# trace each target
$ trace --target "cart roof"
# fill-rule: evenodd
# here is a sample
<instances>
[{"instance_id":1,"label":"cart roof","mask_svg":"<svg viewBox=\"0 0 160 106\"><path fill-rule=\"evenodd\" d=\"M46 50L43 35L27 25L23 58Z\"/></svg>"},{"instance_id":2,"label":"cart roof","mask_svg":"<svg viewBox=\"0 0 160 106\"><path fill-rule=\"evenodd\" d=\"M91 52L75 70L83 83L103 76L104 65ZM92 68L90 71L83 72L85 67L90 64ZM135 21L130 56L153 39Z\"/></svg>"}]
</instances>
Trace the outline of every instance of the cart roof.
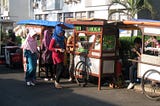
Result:
<instances>
[{"instance_id":1,"label":"cart roof","mask_svg":"<svg viewBox=\"0 0 160 106\"><path fill-rule=\"evenodd\" d=\"M127 30L138 30L139 29L136 25L132 24L125 24L121 21L108 20L102 19L91 18L85 19L79 19L69 18L71 19L67 19L66 22L67 23L72 24L76 26L80 25L93 26L112 26L116 27L120 29Z\"/></svg>"},{"instance_id":2,"label":"cart roof","mask_svg":"<svg viewBox=\"0 0 160 106\"><path fill-rule=\"evenodd\" d=\"M145 26L159 27L160 27L160 21L159 20L155 20L143 19L135 19L131 20L126 20L122 22L127 25L132 25Z\"/></svg>"},{"instance_id":3,"label":"cart roof","mask_svg":"<svg viewBox=\"0 0 160 106\"><path fill-rule=\"evenodd\" d=\"M143 35L156 36L160 36L160 21L156 20L141 19L136 19L132 20L127 20L123 21L123 24L128 25L135 25L140 28L141 28L141 30L143 34Z\"/></svg>"},{"instance_id":4,"label":"cart roof","mask_svg":"<svg viewBox=\"0 0 160 106\"><path fill-rule=\"evenodd\" d=\"M85 19L87 18L83 19L78 19L70 18L66 20L66 23L76 25L87 25L100 26L108 25L112 23L114 22L112 21L110 21L103 19L89 18Z\"/></svg>"},{"instance_id":5,"label":"cart roof","mask_svg":"<svg viewBox=\"0 0 160 106\"><path fill-rule=\"evenodd\" d=\"M66 29L72 29L75 27L71 24L69 24L62 22L58 21L54 21L40 20L22 20L18 22L17 21L17 25L38 25L42 26L55 27L57 25L59 25Z\"/></svg>"}]
</instances>

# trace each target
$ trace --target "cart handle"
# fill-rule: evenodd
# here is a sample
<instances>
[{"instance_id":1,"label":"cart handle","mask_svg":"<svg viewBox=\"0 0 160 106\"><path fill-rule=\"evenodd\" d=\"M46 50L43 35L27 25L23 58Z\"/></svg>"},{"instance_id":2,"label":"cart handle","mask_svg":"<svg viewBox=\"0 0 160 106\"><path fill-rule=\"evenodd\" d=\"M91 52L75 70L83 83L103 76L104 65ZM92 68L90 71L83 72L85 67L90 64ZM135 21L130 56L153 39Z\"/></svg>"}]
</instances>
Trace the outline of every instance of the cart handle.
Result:
<instances>
[{"instance_id":1,"label":"cart handle","mask_svg":"<svg viewBox=\"0 0 160 106\"><path fill-rule=\"evenodd\" d=\"M128 61L136 62L139 63L146 64L154 66L156 66L160 67L160 64L156 64L144 62L139 60L132 59L128 59Z\"/></svg>"}]
</instances>

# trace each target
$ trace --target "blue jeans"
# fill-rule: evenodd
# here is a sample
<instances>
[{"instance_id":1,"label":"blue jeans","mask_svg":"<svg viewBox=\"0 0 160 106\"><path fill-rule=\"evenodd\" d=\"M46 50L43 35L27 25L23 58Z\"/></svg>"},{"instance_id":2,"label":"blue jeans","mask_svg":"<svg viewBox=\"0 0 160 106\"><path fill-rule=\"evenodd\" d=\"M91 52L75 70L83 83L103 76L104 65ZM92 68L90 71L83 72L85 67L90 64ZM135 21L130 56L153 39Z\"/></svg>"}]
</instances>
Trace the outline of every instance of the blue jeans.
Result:
<instances>
[{"instance_id":1,"label":"blue jeans","mask_svg":"<svg viewBox=\"0 0 160 106\"><path fill-rule=\"evenodd\" d=\"M32 52L28 50L24 50L24 55L26 58L27 63L27 67L25 77L26 83L28 81L32 81L36 80L36 74L37 60L37 54L35 53L30 53Z\"/></svg>"},{"instance_id":2,"label":"blue jeans","mask_svg":"<svg viewBox=\"0 0 160 106\"><path fill-rule=\"evenodd\" d=\"M137 65L136 64L132 65L129 69L129 75L130 81L131 83L135 83L137 79Z\"/></svg>"}]
</instances>

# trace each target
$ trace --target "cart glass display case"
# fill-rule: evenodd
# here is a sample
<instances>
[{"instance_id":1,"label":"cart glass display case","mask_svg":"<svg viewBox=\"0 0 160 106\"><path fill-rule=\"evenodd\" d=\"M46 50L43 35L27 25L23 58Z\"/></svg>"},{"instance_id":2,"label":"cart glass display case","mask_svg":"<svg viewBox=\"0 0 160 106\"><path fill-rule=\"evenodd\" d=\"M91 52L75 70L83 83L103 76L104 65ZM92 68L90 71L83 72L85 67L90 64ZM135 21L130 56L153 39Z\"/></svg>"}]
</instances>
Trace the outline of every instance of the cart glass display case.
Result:
<instances>
[{"instance_id":1,"label":"cart glass display case","mask_svg":"<svg viewBox=\"0 0 160 106\"><path fill-rule=\"evenodd\" d=\"M151 26L145 25L139 25L140 29L141 27L143 41L142 48L141 60L139 61L142 61L138 63L138 77L140 77L141 78L146 71L152 69L156 69L154 70L160 71L159 69L160 61L160 47L159 43L160 35L159 37L160 31L159 33L160 26L152 25ZM160 81L160 78L156 76L153 74L154 75L150 76L151 79L158 80Z\"/></svg>"}]
</instances>

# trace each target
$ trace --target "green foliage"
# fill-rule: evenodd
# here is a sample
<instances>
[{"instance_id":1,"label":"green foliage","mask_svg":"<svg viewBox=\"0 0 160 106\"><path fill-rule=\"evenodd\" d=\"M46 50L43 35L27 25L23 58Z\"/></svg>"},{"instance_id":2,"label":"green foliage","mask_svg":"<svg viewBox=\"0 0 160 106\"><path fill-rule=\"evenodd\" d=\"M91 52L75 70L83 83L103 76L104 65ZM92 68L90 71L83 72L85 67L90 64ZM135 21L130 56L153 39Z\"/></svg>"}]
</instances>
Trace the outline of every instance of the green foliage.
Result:
<instances>
[{"instance_id":1,"label":"green foliage","mask_svg":"<svg viewBox=\"0 0 160 106\"><path fill-rule=\"evenodd\" d=\"M140 37L141 39L141 36L134 36L130 37L131 36L127 37L120 37L121 48L124 50L128 50L131 49L134 44L133 42L136 37Z\"/></svg>"},{"instance_id":2,"label":"green foliage","mask_svg":"<svg viewBox=\"0 0 160 106\"><path fill-rule=\"evenodd\" d=\"M16 41L18 45L21 45L21 42L22 40L20 36L16 36Z\"/></svg>"},{"instance_id":3,"label":"green foliage","mask_svg":"<svg viewBox=\"0 0 160 106\"><path fill-rule=\"evenodd\" d=\"M105 50L106 48L106 50L110 48L113 48L115 45L115 40L114 36L107 36L105 35L103 39L103 50Z\"/></svg>"},{"instance_id":4,"label":"green foliage","mask_svg":"<svg viewBox=\"0 0 160 106\"><path fill-rule=\"evenodd\" d=\"M134 18L137 13L142 10L146 9L150 11L153 18L155 14L155 12L152 5L149 1L150 0L122 0L124 1L118 0L113 0L108 9L109 11L110 9L108 18L110 19L111 16L116 13L122 13L126 15L132 17L130 18ZM126 9L123 9L119 8L114 10L110 10L111 6L116 5L114 4L118 4L124 7Z\"/></svg>"},{"instance_id":5,"label":"green foliage","mask_svg":"<svg viewBox=\"0 0 160 106\"><path fill-rule=\"evenodd\" d=\"M120 37L120 46L121 44L119 52L120 57L124 63L125 64L126 64L125 61L126 63L131 56L131 49L134 45L134 43L133 42L136 37L140 37L141 39L141 36L134 36L130 37L131 36L127 37Z\"/></svg>"},{"instance_id":6,"label":"green foliage","mask_svg":"<svg viewBox=\"0 0 160 106\"><path fill-rule=\"evenodd\" d=\"M120 37L120 42L122 51L123 50L129 50L131 45L133 45L133 42L131 41L133 41L131 37Z\"/></svg>"}]
</instances>

